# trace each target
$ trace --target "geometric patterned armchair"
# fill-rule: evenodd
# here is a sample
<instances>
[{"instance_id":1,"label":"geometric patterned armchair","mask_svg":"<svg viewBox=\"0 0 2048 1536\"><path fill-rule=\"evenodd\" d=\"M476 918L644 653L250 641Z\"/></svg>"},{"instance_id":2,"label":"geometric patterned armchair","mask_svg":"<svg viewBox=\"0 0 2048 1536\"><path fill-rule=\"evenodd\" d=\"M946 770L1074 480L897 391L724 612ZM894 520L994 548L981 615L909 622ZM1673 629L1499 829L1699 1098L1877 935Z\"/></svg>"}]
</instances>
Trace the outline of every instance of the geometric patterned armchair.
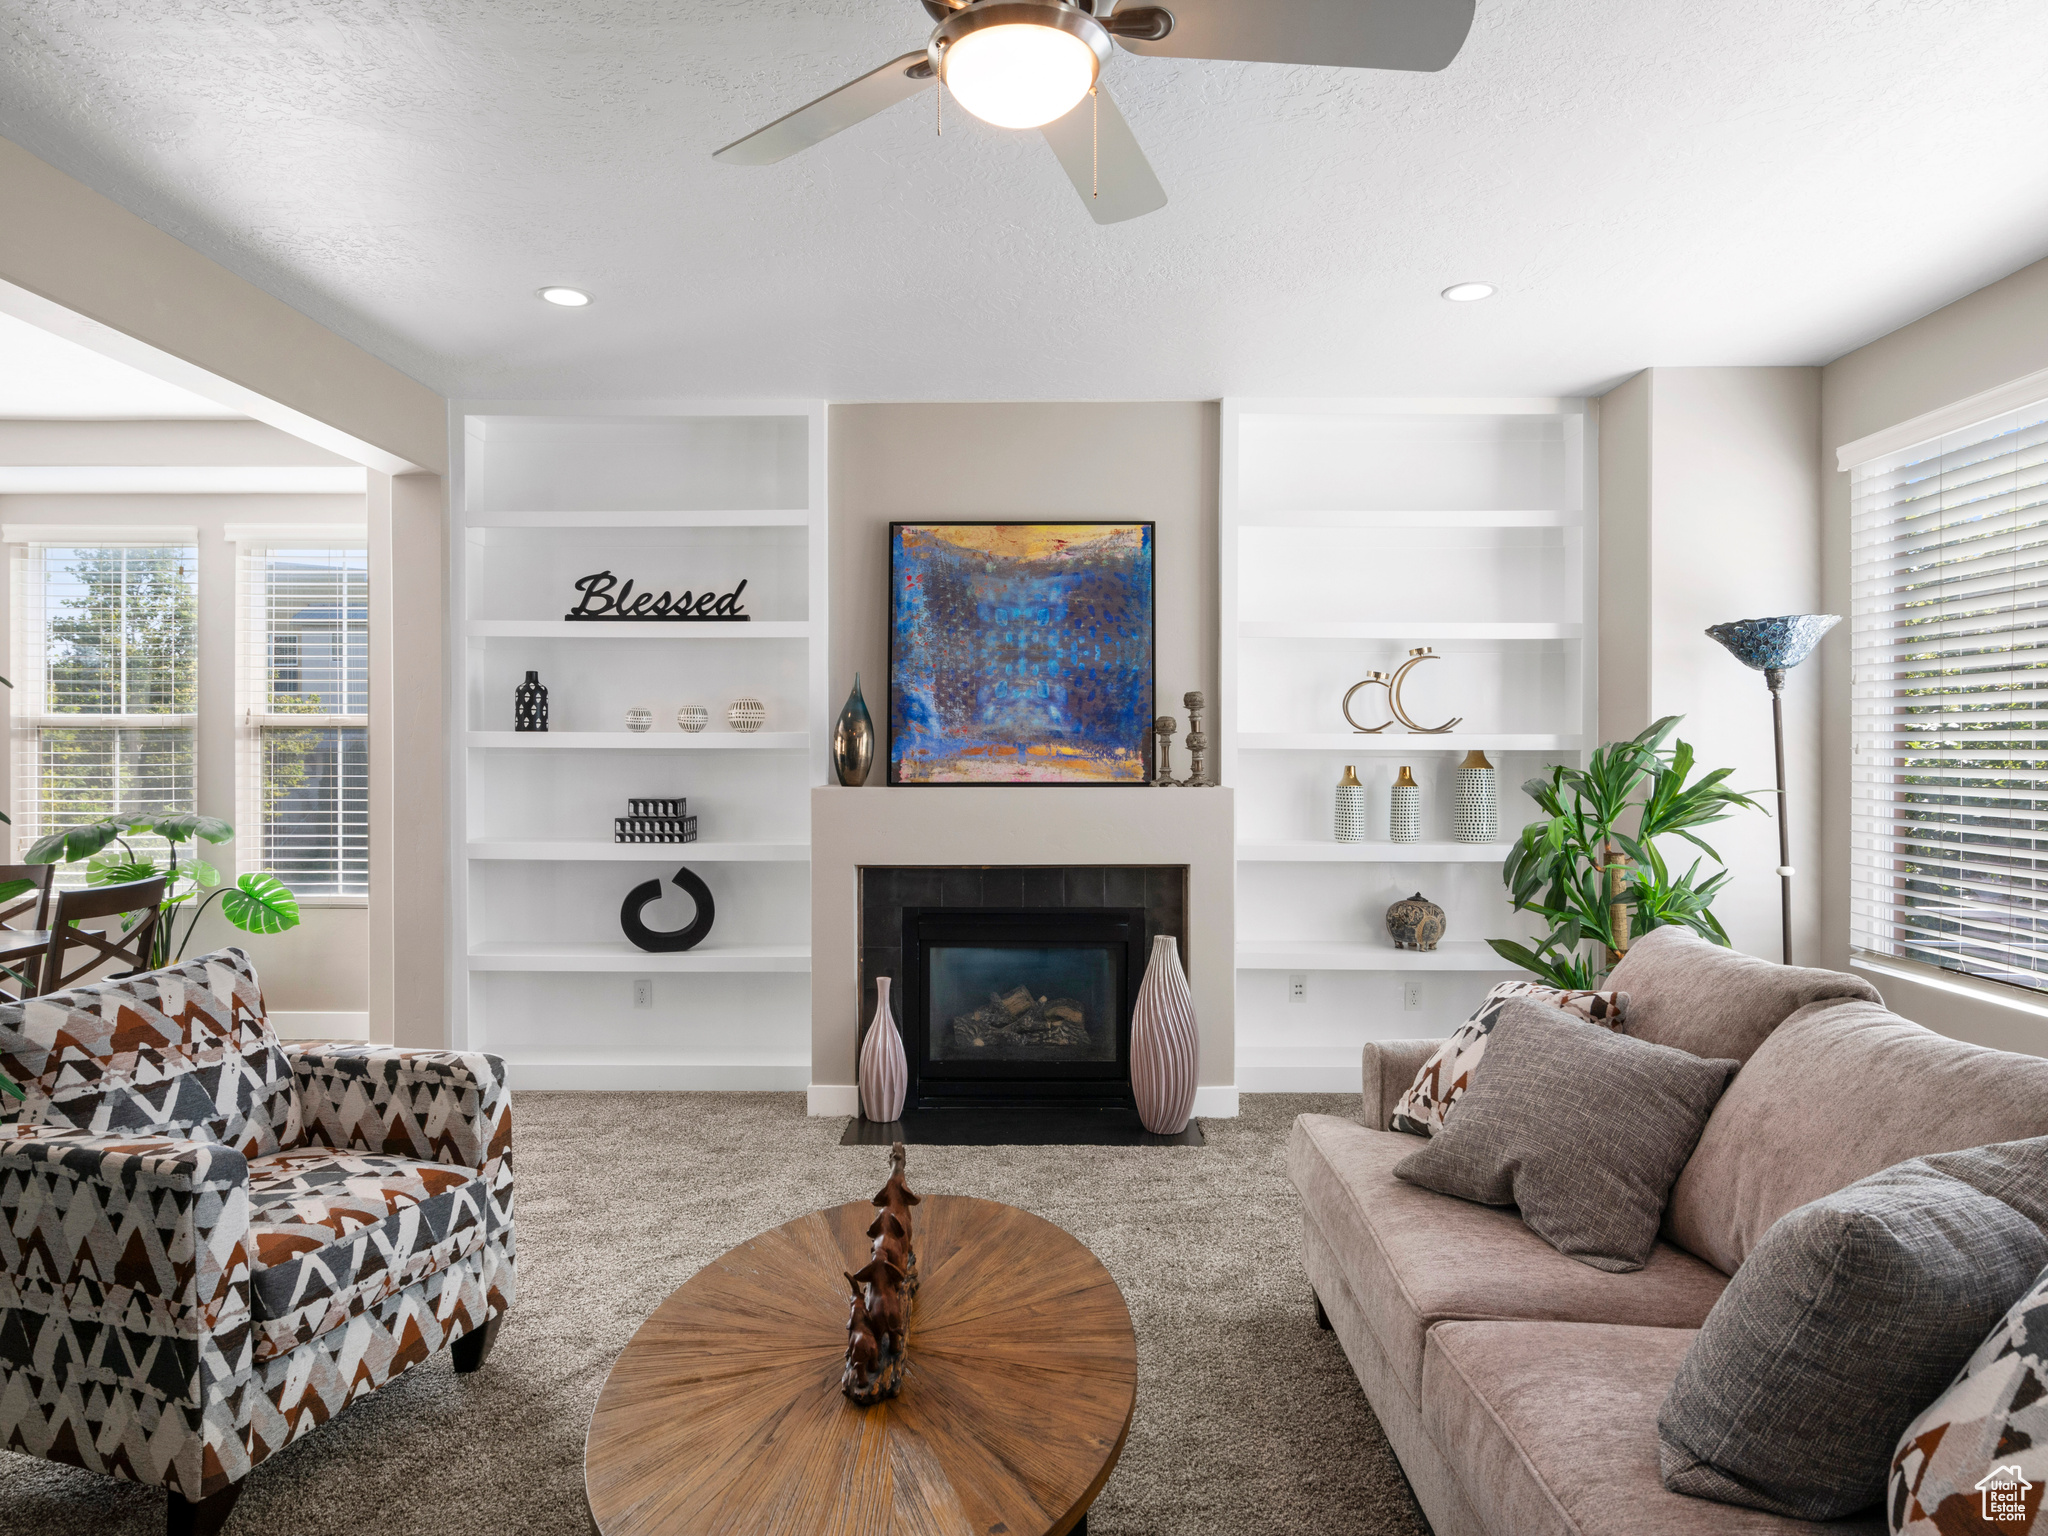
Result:
<instances>
[{"instance_id":1,"label":"geometric patterned armchair","mask_svg":"<svg viewBox=\"0 0 2048 1536\"><path fill-rule=\"evenodd\" d=\"M241 950L228 949L171 968L0 1006L0 1066L28 1095L0 1131L0 1447L167 1489L171 1536L217 1531L254 1465L449 1344L459 1372L479 1368L515 1295L510 1099L502 1060L490 1055L349 1045L284 1046L267 1023L256 974Z\"/></svg>"}]
</instances>

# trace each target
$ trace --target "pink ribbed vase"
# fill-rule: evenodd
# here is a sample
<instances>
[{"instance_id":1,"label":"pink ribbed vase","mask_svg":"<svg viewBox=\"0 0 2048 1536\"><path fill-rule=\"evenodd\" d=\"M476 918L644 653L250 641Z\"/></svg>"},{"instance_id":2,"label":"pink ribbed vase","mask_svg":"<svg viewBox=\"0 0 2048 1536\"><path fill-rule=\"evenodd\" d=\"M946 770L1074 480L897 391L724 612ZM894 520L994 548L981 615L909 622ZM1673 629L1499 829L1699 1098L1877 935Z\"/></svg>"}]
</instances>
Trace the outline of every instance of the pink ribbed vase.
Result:
<instances>
[{"instance_id":1,"label":"pink ribbed vase","mask_svg":"<svg viewBox=\"0 0 2048 1536\"><path fill-rule=\"evenodd\" d=\"M1137 1108L1147 1132L1175 1135L1186 1129L1195 1102L1200 1040L1189 985L1178 957L1176 939L1163 934L1156 937L1131 1022L1131 1077Z\"/></svg>"},{"instance_id":2,"label":"pink ribbed vase","mask_svg":"<svg viewBox=\"0 0 2048 1536\"><path fill-rule=\"evenodd\" d=\"M862 1044L859 1061L859 1090L863 1112L869 1121L889 1123L901 1118L907 1090L907 1060L902 1040L890 1010L890 977L877 977L877 1007Z\"/></svg>"}]
</instances>

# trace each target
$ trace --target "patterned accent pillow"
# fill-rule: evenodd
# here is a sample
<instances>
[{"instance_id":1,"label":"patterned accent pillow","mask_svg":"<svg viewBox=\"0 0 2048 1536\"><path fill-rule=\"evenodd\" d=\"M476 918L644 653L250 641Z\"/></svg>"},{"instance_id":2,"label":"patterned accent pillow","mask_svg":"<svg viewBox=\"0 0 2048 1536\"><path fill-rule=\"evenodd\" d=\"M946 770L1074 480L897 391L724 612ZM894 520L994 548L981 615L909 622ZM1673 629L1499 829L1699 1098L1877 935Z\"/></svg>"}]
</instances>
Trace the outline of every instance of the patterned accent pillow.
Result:
<instances>
[{"instance_id":1,"label":"patterned accent pillow","mask_svg":"<svg viewBox=\"0 0 2048 1536\"><path fill-rule=\"evenodd\" d=\"M1905 1430L1891 1466L1887 1503L1891 1531L1898 1536L1951 1536L1968 1531L2019 1533L2035 1530L2048 1488L2048 1272L2044 1272L1993 1330L1946 1391Z\"/></svg>"},{"instance_id":2,"label":"patterned accent pillow","mask_svg":"<svg viewBox=\"0 0 2048 1536\"><path fill-rule=\"evenodd\" d=\"M14 1108L15 1124L121 1135L172 1137L225 1144L249 1158L299 1146L306 1139L292 1067L267 1019L256 972L241 950L230 948L172 967L0 1006L0 1069L25 1089L27 1099Z\"/></svg>"},{"instance_id":3,"label":"patterned accent pillow","mask_svg":"<svg viewBox=\"0 0 2048 1536\"><path fill-rule=\"evenodd\" d=\"M1565 991L1527 980L1497 984L1468 1021L1455 1030L1424 1063L1410 1088L1397 1103L1388 1120L1392 1130L1433 1137L1442 1127L1445 1115L1467 1089L1485 1051L1488 1038L1508 1002L1523 1000L1554 1008L1618 1033L1624 1025L1630 997L1625 992Z\"/></svg>"}]
</instances>

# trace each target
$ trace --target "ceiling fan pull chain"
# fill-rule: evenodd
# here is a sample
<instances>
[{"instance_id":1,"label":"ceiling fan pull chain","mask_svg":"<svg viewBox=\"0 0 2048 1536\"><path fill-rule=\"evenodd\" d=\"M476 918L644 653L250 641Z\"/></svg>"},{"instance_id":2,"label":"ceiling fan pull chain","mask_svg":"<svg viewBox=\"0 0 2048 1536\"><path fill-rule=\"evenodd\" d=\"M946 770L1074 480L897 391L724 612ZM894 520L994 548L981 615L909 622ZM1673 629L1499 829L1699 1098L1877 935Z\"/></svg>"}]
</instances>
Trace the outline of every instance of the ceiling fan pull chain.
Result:
<instances>
[{"instance_id":1,"label":"ceiling fan pull chain","mask_svg":"<svg viewBox=\"0 0 2048 1536\"><path fill-rule=\"evenodd\" d=\"M1099 199L1099 88L1090 86L1092 121L1092 196Z\"/></svg>"}]
</instances>

